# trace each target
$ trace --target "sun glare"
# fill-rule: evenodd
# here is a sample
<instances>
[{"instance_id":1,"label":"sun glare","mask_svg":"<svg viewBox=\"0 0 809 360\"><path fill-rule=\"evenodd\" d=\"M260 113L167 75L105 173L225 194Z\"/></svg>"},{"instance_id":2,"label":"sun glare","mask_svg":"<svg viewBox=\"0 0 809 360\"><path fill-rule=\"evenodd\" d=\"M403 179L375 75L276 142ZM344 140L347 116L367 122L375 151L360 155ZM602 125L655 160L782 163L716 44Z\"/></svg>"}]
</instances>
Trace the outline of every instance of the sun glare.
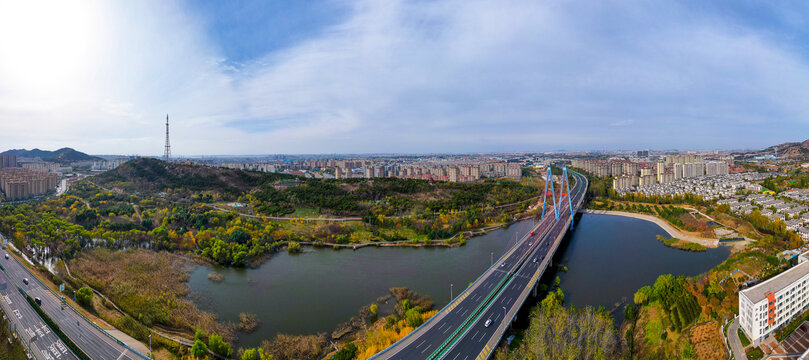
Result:
<instances>
[{"instance_id":1,"label":"sun glare","mask_svg":"<svg viewBox=\"0 0 809 360\"><path fill-rule=\"evenodd\" d=\"M99 34L96 28L92 3L84 1L2 1L0 5L0 84L5 82L16 90L25 90L42 95L60 93L75 87L92 67L94 41Z\"/></svg>"}]
</instances>

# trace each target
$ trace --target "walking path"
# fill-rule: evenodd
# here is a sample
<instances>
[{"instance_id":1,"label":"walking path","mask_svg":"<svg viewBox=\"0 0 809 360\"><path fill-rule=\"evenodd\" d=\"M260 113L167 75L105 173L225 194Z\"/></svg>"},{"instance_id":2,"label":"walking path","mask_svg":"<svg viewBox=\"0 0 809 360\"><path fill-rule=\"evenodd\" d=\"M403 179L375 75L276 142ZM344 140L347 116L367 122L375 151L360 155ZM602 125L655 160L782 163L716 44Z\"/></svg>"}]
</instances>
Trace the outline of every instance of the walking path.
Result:
<instances>
[{"instance_id":1,"label":"walking path","mask_svg":"<svg viewBox=\"0 0 809 360\"><path fill-rule=\"evenodd\" d=\"M747 360L746 355L742 346L738 335L739 325L739 321L737 316L733 321L728 328L728 334L727 334L731 349L736 360Z\"/></svg>"},{"instance_id":2,"label":"walking path","mask_svg":"<svg viewBox=\"0 0 809 360\"><path fill-rule=\"evenodd\" d=\"M718 239L714 239L698 237L686 234L675 228L663 220L654 216L642 214L619 211L585 209L581 212L592 214L597 214L612 215L628 217L649 221L658 225L672 237L682 240L697 243L707 247L718 247L719 243Z\"/></svg>"}]
</instances>

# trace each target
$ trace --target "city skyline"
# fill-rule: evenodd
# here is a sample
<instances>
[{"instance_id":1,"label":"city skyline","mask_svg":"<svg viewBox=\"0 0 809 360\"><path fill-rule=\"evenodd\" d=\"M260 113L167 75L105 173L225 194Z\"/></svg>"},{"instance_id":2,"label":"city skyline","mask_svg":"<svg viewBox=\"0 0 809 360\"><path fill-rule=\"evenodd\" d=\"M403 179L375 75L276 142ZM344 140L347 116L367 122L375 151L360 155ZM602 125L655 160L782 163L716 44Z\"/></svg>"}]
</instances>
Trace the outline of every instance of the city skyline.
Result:
<instances>
[{"instance_id":1,"label":"city skyline","mask_svg":"<svg viewBox=\"0 0 809 360\"><path fill-rule=\"evenodd\" d=\"M809 63L802 45L806 35L801 3L777 6L760 3L709 5L698 2L663 4L611 2L583 7L576 3L553 4L522 1L506 3L439 1L430 3L326 1L311 4L254 2L211 4L192 1L128 3L124 2L62 4L50 1L0 4L0 113L6 129L0 136L5 148L76 148L91 154L162 154L165 113L172 114L172 152L182 155L389 153L397 154L572 151L634 149L757 149L789 141L803 141L793 134L807 133L809 108L802 99L809 90Z\"/></svg>"}]
</instances>

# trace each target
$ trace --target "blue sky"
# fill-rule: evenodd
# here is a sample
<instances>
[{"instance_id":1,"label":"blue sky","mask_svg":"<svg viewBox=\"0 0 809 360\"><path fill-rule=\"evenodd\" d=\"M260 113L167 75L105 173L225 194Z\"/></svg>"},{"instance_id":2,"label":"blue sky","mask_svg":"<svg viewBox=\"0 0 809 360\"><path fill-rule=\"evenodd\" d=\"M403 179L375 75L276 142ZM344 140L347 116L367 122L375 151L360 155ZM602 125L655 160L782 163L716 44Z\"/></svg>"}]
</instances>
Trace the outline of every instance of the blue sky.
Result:
<instances>
[{"instance_id":1,"label":"blue sky","mask_svg":"<svg viewBox=\"0 0 809 360\"><path fill-rule=\"evenodd\" d=\"M397 1L87 1L68 3L37 1L0 4L0 115L6 131L0 132L0 143L9 148L71 146L94 154L159 154L162 149L164 114L171 114L173 153L187 155L210 154L543 151L557 150L762 148L777 143L809 139L809 5L799 2L732 1L702 2L471 0Z\"/></svg>"}]
</instances>

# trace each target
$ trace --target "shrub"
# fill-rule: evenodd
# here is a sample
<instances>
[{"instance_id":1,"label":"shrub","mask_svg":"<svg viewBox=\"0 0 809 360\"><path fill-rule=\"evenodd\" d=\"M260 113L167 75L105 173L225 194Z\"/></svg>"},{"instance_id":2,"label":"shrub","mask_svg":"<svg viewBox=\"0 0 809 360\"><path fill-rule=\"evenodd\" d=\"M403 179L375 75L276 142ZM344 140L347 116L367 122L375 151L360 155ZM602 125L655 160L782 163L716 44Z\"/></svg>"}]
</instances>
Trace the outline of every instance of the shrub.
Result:
<instances>
[{"instance_id":1,"label":"shrub","mask_svg":"<svg viewBox=\"0 0 809 360\"><path fill-rule=\"evenodd\" d=\"M198 358L203 358L208 355L208 349L206 345L201 340L197 339L191 349L191 351L192 355Z\"/></svg>"},{"instance_id":2,"label":"shrub","mask_svg":"<svg viewBox=\"0 0 809 360\"><path fill-rule=\"evenodd\" d=\"M88 308L92 308L93 291L89 287L85 286L80 288L76 294L77 301L83 306Z\"/></svg>"},{"instance_id":3,"label":"shrub","mask_svg":"<svg viewBox=\"0 0 809 360\"><path fill-rule=\"evenodd\" d=\"M232 349L230 345L222 340L222 337L216 334L210 334L208 341L208 345L210 349L217 354L227 358L232 355Z\"/></svg>"},{"instance_id":4,"label":"shrub","mask_svg":"<svg viewBox=\"0 0 809 360\"><path fill-rule=\"evenodd\" d=\"M262 348L254 348L252 349L248 349L244 351L241 357L241 360L269 360L272 358L266 354Z\"/></svg>"}]
</instances>

